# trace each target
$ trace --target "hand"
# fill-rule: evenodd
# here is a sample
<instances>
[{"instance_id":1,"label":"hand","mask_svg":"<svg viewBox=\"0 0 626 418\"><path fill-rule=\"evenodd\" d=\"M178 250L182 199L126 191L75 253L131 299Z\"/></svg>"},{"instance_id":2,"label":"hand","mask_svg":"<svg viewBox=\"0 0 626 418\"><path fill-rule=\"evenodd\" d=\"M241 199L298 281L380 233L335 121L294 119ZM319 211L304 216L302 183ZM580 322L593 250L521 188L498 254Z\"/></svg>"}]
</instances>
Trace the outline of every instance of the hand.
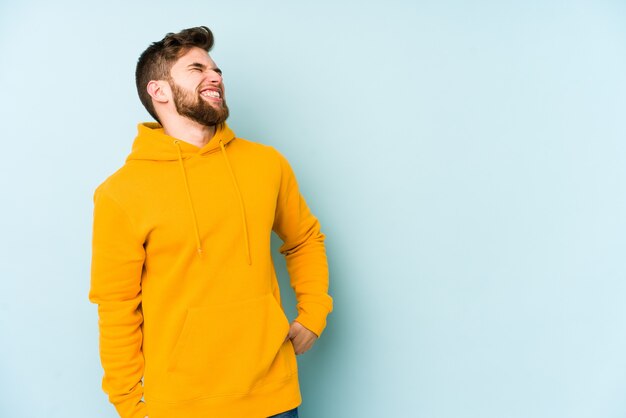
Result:
<instances>
[{"instance_id":1,"label":"hand","mask_svg":"<svg viewBox=\"0 0 626 418\"><path fill-rule=\"evenodd\" d=\"M290 339L294 346L295 353L298 355L302 354L310 349L318 338L316 334L299 323L295 321L291 323L289 333L285 340Z\"/></svg>"}]
</instances>

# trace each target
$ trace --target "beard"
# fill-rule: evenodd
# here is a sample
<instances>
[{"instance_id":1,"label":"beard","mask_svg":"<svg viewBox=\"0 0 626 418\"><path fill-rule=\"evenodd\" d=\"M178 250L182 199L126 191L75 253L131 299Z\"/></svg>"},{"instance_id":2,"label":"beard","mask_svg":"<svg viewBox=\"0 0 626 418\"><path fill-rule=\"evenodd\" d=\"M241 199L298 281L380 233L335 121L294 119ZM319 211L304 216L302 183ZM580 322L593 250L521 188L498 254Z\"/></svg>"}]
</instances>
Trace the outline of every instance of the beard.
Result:
<instances>
[{"instance_id":1,"label":"beard","mask_svg":"<svg viewBox=\"0 0 626 418\"><path fill-rule=\"evenodd\" d=\"M229 115L229 110L224 99L215 107L202 98L198 92L194 98L192 93L179 86L172 80L169 81L172 91L174 103L177 111L180 115L188 118L204 126L216 126L225 122Z\"/></svg>"}]
</instances>

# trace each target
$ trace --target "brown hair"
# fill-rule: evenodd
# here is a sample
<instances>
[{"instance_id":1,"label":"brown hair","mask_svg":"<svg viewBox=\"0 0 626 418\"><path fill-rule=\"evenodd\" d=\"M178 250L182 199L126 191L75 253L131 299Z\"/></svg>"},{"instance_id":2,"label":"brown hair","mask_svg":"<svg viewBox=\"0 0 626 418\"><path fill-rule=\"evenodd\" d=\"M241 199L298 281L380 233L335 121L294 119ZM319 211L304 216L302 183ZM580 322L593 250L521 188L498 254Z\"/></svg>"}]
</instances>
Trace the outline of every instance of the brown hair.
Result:
<instances>
[{"instance_id":1,"label":"brown hair","mask_svg":"<svg viewBox=\"0 0 626 418\"><path fill-rule=\"evenodd\" d=\"M177 33L169 33L160 41L152 43L141 55L138 61L135 74L137 90L141 101L146 109L154 119L160 122L152 102L152 98L147 91L147 85L152 80L170 80L170 70L176 61L193 47L198 47L210 52L214 42L214 38L210 29L206 25L192 28L185 29Z\"/></svg>"}]
</instances>

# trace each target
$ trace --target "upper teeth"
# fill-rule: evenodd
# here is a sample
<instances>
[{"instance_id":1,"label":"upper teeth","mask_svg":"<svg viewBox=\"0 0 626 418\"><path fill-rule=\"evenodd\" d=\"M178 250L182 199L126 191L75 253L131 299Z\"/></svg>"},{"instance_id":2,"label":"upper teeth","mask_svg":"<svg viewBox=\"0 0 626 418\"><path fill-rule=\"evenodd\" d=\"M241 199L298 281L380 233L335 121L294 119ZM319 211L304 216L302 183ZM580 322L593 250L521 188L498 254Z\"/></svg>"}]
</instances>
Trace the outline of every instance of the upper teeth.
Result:
<instances>
[{"instance_id":1,"label":"upper teeth","mask_svg":"<svg viewBox=\"0 0 626 418\"><path fill-rule=\"evenodd\" d=\"M219 98L220 97L220 93L218 91L206 90L208 91L203 91L202 94L206 96Z\"/></svg>"}]
</instances>

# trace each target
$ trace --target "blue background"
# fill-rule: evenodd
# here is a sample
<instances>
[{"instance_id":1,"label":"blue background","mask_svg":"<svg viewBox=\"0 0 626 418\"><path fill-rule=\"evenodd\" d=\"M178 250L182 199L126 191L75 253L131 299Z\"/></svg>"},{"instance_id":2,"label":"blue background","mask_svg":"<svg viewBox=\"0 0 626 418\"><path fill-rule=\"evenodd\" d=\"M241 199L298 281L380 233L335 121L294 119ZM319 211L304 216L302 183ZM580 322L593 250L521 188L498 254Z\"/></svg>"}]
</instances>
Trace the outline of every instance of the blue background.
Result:
<instances>
[{"instance_id":1,"label":"blue background","mask_svg":"<svg viewBox=\"0 0 626 418\"><path fill-rule=\"evenodd\" d=\"M0 140L2 145L0 227L0 417L116 417L100 387L96 307L88 303L92 201L93 189L124 162L139 122L150 119L136 97L133 75L139 53L166 33L197 25L209 25L217 37L212 56L224 72L232 127L239 136L276 146L292 162L307 200L326 231L335 308L326 331L314 349L299 358L304 399L300 418L380 417L403 416L430 418L614 418L626 416L626 163L626 3L619 1L374 1L370 2L114 1L103 2L8 0L0 1ZM293 294L283 285L289 312L293 319Z\"/></svg>"}]
</instances>

